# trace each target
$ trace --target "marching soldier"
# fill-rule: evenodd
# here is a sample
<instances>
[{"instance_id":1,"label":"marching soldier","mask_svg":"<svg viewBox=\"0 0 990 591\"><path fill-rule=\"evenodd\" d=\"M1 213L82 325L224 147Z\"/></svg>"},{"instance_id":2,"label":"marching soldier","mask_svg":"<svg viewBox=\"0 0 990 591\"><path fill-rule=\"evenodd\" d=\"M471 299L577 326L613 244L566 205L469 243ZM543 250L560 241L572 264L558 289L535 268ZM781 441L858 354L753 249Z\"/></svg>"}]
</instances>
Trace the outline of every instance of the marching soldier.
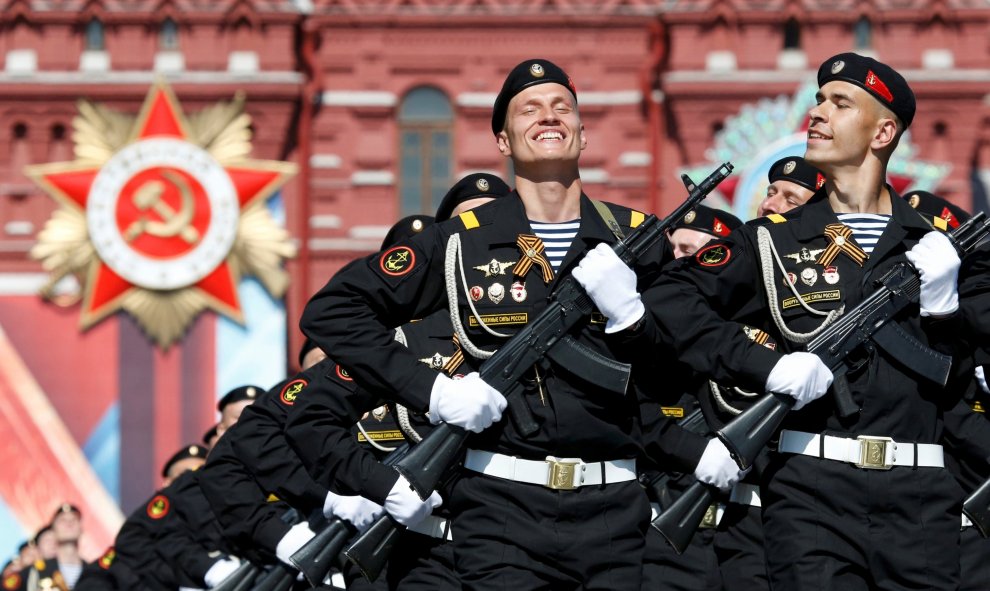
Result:
<instances>
[{"instance_id":1,"label":"marching soldier","mask_svg":"<svg viewBox=\"0 0 990 591\"><path fill-rule=\"evenodd\" d=\"M583 194L577 159L587 143L573 84L559 66L534 58L512 69L496 100L491 126L501 153L513 160L516 192L428 229L408 242L345 267L307 306L300 326L358 382L377 396L391 397L416 412L428 411L432 422L444 421L472 432L463 471L450 496L455 564L463 588L640 589L648 502L637 480L635 460L640 451L637 395L622 395L576 377L568 369L543 362L530 369L534 393L517 401L536 417L540 432L527 437L510 421L500 421L507 400L472 371L456 381L434 371L394 340L390 328L451 306L461 346L490 353L542 311L561 279L573 273L600 310L594 322L574 331L575 340L607 357L632 360L637 352L625 348L625 331L644 316L635 273L619 261L609 246L643 219L641 212L593 201ZM386 511L398 499L418 496L400 475L386 497ZM636 267L645 278L659 271L665 259L659 248ZM444 277L451 273L459 284L449 303ZM454 266L444 269L450 251Z\"/></svg>"},{"instance_id":2,"label":"marching soldier","mask_svg":"<svg viewBox=\"0 0 990 591\"><path fill-rule=\"evenodd\" d=\"M57 510L50 524L57 546L55 557L50 559L39 558L28 568L21 572L21 589L28 591L35 591L59 589L63 591L70 591L74 589L86 562L80 557L78 545L82 533L81 520L81 512L73 505L64 502Z\"/></svg>"},{"instance_id":3,"label":"marching soldier","mask_svg":"<svg viewBox=\"0 0 990 591\"><path fill-rule=\"evenodd\" d=\"M958 550L961 491L946 469L939 440L943 410L954 406L942 387L916 375L908 362L891 359L886 352L870 348L858 352L847 382L860 412L843 420L829 399L821 399L834 377L818 357L797 348L874 290L871 282L895 264L910 260L921 276L920 305L892 320L915 339L950 353L954 352L959 258L946 237L906 204L885 181L886 163L915 112L914 94L898 72L872 59L847 52L828 59L818 71L818 105L811 109L806 160L828 176L824 190L800 209L747 224L728 238L708 244L692 258L670 266L645 296L662 341L673 344L681 359L721 383L794 397L796 405L787 418L761 483L768 572L772 589L848 589L957 588L959 577ZM779 343L777 352L755 344L740 330L738 321L767 332Z\"/></svg>"}]
</instances>

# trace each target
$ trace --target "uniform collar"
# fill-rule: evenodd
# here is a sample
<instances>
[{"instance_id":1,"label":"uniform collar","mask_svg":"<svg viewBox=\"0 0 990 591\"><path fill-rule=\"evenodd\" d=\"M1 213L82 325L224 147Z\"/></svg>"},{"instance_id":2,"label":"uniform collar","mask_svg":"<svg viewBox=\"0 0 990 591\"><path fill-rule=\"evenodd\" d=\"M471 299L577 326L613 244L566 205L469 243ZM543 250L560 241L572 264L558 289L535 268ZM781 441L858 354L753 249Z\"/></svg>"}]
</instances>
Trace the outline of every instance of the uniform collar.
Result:
<instances>
[{"instance_id":1,"label":"uniform collar","mask_svg":"<svg viewBox=\"0 0 990 591\"><path fill-rule=\"evenodd\" d=\"M492 207L487 212L485 217L492 226L491 234L493 243L515 243L518 234L533 234L523 202L516 191L512 191L510 194L491 203ZM588 243L595 244L599 242L614 242L615 238L588 197L583 192L580 197L580 227L576 238Z\"/></svg>"},{"instance_id":2,"label":"uniform collar","mask_svg":"<svg viewBox=\"0 0 990 591\"><path fill-rule=\"evenodd\" d=\"M826 192L822 191L813 196L803 207L795 220L797 238L802 240L811 239L822 234L826 225L839 222L836 214L832 209ZM886 186L890 194L892 215L890 221L906 229L915 229L929 232L933 227L897 193L888 183Z\"/></svg>"}]
</instances>

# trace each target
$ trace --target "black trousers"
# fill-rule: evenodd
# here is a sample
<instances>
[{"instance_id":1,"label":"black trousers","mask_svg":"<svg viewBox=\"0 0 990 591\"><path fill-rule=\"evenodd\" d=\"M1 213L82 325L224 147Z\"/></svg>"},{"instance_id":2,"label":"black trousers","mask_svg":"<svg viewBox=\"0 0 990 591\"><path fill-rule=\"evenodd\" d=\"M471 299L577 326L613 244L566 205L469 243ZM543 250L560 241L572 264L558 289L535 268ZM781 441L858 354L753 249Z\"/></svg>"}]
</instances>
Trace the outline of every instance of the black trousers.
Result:
<instances>
[{"instance_id":1,"label":"black trousers","mask_svg":"<svg viewBox=\"0 0 990 591\"><path fill-rule=\"evenodd\" d=\"M727 591L769 591L769 585L765 560L764 539L761 508L742 504L728 503L725 509L714 539L714 548L722 578L722 590Z\"/></svg>"},{"instance_id":2,"label":"black trousers","mask_svg":"<svg viewBox=\"0 0 990 591\"><path fill-rule=\"evenodd\" d=\"M387 576L389 590L414 591L453 591L461 588L454 570L453 547L451 542L412 532L406 531L397 543L390 557Z\"/></svg>"},{"instance_id":3,"label":"black trousers","mask_svg":"<svg viewBox=\"0 0 990 591\"><path fill-rule=\"evenodd\" d=\"M563 491L550 490L538 485L523 484L466 471L465 475L453 489L449 505L454 515L453 536L455 567L463 588L468 590L553 591L581 590L640 591L645 532L650 512L646 494L637 481Z\"/></svg>"},{"instance_id":4,"label":"black trousers","mask_svg":"<svg viewBox=\"0 0 990 591\"><path fill-rule=\"evenodd\" d=\"M954 590L959 588L959 524L963 492L949 472L939 468L894 467L890 470L864 470L847 463L798 455L773 454L764 475L762 491L765 544L771 589L778 591L832 590L837 591Z\"/></svg>"},{"instance_id":5,"label":"black trousers","mask_svg":"<svg viewBox=\"0 0 990 591\"><path fill-rule=\"evenodd\" d=\"M678 555L660 533L651 528L647 531L643 570L643 590L658 591L719 591L721 587L721 580L713 544L715 537L715 529L701 529L697 531L683 554Z\"/></svg>"},{"instance_id":6,"label":"black trousers","mask_svg":"<svg viewBox=\"0 0 990 591\"><path fill-rule=\"evenodd\" d=\"M960 533L961 541L961 582L960 591L984 591L990 587L990 539L983 538L976 527L969 526Z\"/></svg>"}]
</instances>

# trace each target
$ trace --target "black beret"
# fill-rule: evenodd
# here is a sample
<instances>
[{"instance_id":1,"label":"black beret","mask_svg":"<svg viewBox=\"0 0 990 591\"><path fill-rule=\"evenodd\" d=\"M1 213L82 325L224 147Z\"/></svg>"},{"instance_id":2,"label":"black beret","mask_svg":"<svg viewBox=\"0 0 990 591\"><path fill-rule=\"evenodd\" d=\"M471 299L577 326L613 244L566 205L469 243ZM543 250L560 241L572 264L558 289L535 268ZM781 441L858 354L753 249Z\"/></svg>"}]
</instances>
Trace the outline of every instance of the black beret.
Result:
<instances>
[{"instance_id":1,"label":"black beret","mask_svg":"<svg viewBox=\"0 0 990 591\"><path fill-rule=\"evenodd\" d=\"M437 210L435 218L439 221L444 221L450 218L454 209L463 202L480 197L489 197L496 198L504 196L511 192L509 186L498 176L486 173L474 173L466 176L459 181L446 193Z\"/></svg>"},{"instance_id":2,"label":"black beret","mask_svg":"<svg viewBox=\"0 0 990 591\"><path fill-rule=\"evenodd\" d=\"M508 105L512 98L528 87L546 83L558 83L568 88L577 99L576 89L570 78L560 67L545 59L530 59L522 62L513 68L507 77L495 101L492 117L492 130L496 136L503 129Z\"/></svg>"},{"instance_id":3,"label":"black beret","mask_svg":"<svg viewBox=\"0 0 990 591\"><path fill-rule=\"evenodd\" d=\"M209 450L206 447L194 444L191 444L184 447L174 454L167 460L162 469L161 474L163 478L167 476L169 469L176 463L184 459L197 458L205 459Z\"/></svg>"},{"instance_id":4,"label":"black beret","mask_svg":"<svg viewBox=\"0 0 990 591\"><path fill-rule=\"evenodd\" d=\"M768 181L772 183L780 180L786 180L802 186L812 191L817 191L825 184L826 178L824 174L801 157L790 156L780 159L771 166L768 172Z\"/></svg>"},{"instance_id":5,"label":"black beret","mask_svg":"<svg viewBox=\"0 0 990 591\"><path fill-rule=\"evenodd\" d=\"M945 199L926 191L917 190L906 193L903 197L911 207L925 214L940 218L946 221L950 228L955 228L972 218L971 214Z\"/></svg>"},{"instance_id":6,"label":"black beret","mask_svg":"<svg viewBox=\"0 0 990 591\"><path fill-rule=\"evenodd\" d=\"M218 402L218 409L221 413L228 404L245 400L254 400L264 392L264 389L256 386L248 385L235 388L224 395Z\"/></svg>"},{"instance_id":7,"label":"black beret","mask_svg":"<svg viewBox=\"0 0 990 591\"><path fill-rule=\"evenodd\" d=\"M55 518L64 513L74 513L77 515L81 516L81 512L78 507L70 503L65 502L61 504L57 509L54 514L52 518L52 522L54 522Z\"/></svg>"},{"instance_id":8,"label":"black beret","mask_svg":"<svg viewBox=\"0 0 990 591\"><path fill-rule=\"evenodd\" d=\"M33 539L34 544L37 545L39 540L41 536L48 532L52 529L50 524L44 526L40 529L38 531L35 535Z\"/></svg>"},{"instance_id":9,"label":"black beret","mask_svg":"<svg viewBox=\"0 0 990 591\"><path fill-rule=\"evenodd\" d=\"M207 445L209 445L211 440L216 437L217 433L218 424L214 424L210 429L206 431L202 437L202 442Z\"/></svg>"},{"instance_id":10,"label":"black beret","mask_svg":"<svg viewBox=\"0 0 990 591\"><path fill-rule=\"evenodd\" d=\"M845 81L863 88L899 117L905 127L910 126L916 111L916 100L913 92L903 76L889 66L874 59L849 52L836 55L823 62L818 71L817 79L819 88L834 80Z\"/></svg>"},{"instance_id":11,"label":"black beret","mask_svg":"<svg viewBox=\"0 0 990 591\"><path fill-rule=\"evenodd\" d=\"M427 215L412 215L401 219L392 226L386 235L381 246L381 250L383 251L391 247L407 241L427 227L434 223L434 217Z\"/></svg>"},{"instance_id":12,"label":"black beret","mask_svg":"<svg viewBox=\"0 0 990 591\"><path fill-rule=\"evenodd\" d=\"M713 209L703 205L698 205L694 210L690 211L684 216L673 224L671 231L682 228L697 230L718 237L728 236L734 230L742 225L741 221L731 213L721 210Z\"/></svg>"}]
</instances>

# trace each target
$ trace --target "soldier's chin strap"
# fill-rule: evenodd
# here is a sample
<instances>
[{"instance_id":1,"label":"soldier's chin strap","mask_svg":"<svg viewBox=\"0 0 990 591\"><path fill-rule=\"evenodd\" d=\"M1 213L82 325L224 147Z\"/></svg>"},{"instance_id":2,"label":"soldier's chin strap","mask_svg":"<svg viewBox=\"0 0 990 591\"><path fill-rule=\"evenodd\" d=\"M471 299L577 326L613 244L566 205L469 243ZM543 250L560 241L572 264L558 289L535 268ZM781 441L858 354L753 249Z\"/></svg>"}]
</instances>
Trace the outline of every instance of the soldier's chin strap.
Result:
<instances>
[{"instance_id":1,"label":"soldier's chin strap","mask_svg":"<svg viewBox=\"0 0 990 591\"><path fill-rule=\"evenodd\" d=\"M775 324L785 338L793 342L802 344L806 343L818 335L843 314L845 305L829 312L816 310L806 303L789 279L786 271L768 230L763 225L756 229L764 285L768 296L771 315ZM821 325L811 332L801 333L789 329L783 319L777 303L777 291L774 279L774 262L780 270L788 287L800 305L811 314L825 317Z\"/></svg>"}]
</instances>

